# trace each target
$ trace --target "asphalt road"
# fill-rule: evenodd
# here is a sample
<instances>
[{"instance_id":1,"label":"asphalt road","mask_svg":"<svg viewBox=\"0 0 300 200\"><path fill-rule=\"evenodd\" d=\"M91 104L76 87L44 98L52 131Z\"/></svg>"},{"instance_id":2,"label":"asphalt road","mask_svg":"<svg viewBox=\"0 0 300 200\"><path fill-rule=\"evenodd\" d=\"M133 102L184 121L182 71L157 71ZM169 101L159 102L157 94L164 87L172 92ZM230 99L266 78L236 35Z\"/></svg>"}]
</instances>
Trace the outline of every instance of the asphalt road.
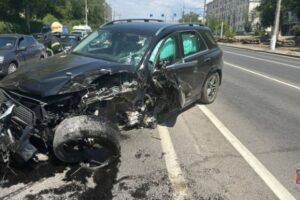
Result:
<instances>
[{"instance_id":1,"label":"asphalt road","mask_svg":"<svg viewBox=\"0 0 300 200\"><path fill-rule=\"evenodd\" d=\"M4 184L0 187L0 199L186 199L209 200L238 199L300 199L300 185L296 185L296 169L300 169L300 59L226 47L222 46L225 60L223 82L217 99L214 104L206 106L195 106L162 124L155 130L144 129L131 131L122 133L122 153L120 161L109 167L95 172L90 172L77 166L64 166L53 158L47 163L24 168L13 168L18 175L8 174L3 180ZM215 119L199 108L208 109L222 124L218 127Z\"/></svg>"}]
</instances>

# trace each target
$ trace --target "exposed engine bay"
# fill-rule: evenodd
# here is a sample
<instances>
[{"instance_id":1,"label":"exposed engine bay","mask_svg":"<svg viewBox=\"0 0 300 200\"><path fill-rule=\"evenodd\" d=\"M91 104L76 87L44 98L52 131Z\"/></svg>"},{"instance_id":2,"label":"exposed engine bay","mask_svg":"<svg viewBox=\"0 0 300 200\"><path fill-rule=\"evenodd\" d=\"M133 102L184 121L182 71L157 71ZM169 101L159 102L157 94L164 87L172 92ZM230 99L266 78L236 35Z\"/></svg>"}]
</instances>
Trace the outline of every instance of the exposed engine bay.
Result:
<instances>
[{"instance_id":1,"label":"exposed engine bay","mask_svg":"<svg viewBox=\"0 0 300 200\"><path fill-rule=\"evenodd\" d=\"M66 119L78 116L98 116L107 120L118 126L118 130L124 130L143 127L152 128L156 127L158 115L162 110L166 109L166 99L164 92L156 91L139 83L128 74L124 73L108 74L94 80L87 86L74 82L69 89L72 90L76 87L82 89L78 92L74 92L68 93L62 92L62 94L41 99L29 97L26 95L11 91L0 90L0 127L0 158L1 162L8 163L12 157L19 162L26 162L34 158L36 154L40 151L41 146L35 146L33 141L38 141L43 147L43 151L49 151L53 146L52 142L59 124Z\"/></svg>"}]
</instances>

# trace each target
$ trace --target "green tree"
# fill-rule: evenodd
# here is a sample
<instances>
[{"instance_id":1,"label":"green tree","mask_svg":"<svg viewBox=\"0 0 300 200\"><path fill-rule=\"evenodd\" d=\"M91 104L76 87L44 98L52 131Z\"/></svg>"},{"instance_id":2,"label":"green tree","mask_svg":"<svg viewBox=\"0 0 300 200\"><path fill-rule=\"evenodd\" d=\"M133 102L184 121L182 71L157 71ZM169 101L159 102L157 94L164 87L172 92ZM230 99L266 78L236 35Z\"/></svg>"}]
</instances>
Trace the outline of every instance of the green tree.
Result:
<instances>
[{"instance_id":1,"label":"green tree","mask_svg":"<svg viewBox=\"0 0 300 200\"><path fill-rule=\"evenodd\" d=\"M217 34L219 31L220 26L220 22L217 18L213 17L208 17L207 20L207 24L208 26L214 34Z\"/></svg>"},{"instance_id":2,"label":"green tree","mask_svg":"<svg viewBox=\"0 0 300 200\"><path fill-rule=\"evenodd\" d=\"M221 31L222 21L221 21L214 17L208 17L207 22L207 24L211 31L216 35L220 35ZM235 30L232 29L227 21L223 21L223 36L228 37L234 37L235 35Z\"/></svg>"},{"instance_id":3,"label":"green tree","mask_svg":"<svg viewBox=\"0 0 300 200\"><path fill-rule=\"evenodd\" d=\"M277 0L261 0L261 4L255 9L259 12L261 23L261 25L265 28L272 26L273 26L275 15ZM288 12L291 11L295 13L296 13L300 20L300 5L299 0L285 0L283 1L282 2L281 11L281 15L280 24L282 24L286 22L288 18Z\"/></svg>"},{"instance_id":4,"label":"green tree","mask_svg":"<svg viewBox=\"0 0 300 200\"><path fill-rule=\"evenodd\" d=\"M95 29L95 28L99 28L101 24L103 24L105 21L105 9L104 5L105 1L103 0L89 0L89 5L88 3L89 11L88 20L91 27Z\"/></svg>"},{"instance_id":5,"label":"green tree","mask_svg":"<svg viewBox=\"0 0 300 200\"><path fill-rule=\"evenodd\" d=\"M181 19L179 19L180 24L181 23L202 23L201 19L200 21L199 18L200 17L199 14L192 12L189 13L184 15L183 16Z\"/></svg>"},{"instance_id":6,"label":"green tree","mask_svg":"<svg viewBox=\"0 0 300 200\"><path fill-rule=\"evenodd\" d=\"M39 26L35 26L41 22L49 24L55 21L59 21L66 25L70 28L75 25L81 24L84 22L85 14L85 0L0 0L0 21L4 23L8 23L11 25L2 25L2 30L17 30L21 32L27 32L36 31ZM105 15L104 0L89 0L88 3L89 12L88 17L89 21L89 25L95 28L100 26L104 21ZM16 26L11 28L4 28L4 26L7 27ZM30 26L34 25L34 27Z\"/></svg>"}]
</instances>

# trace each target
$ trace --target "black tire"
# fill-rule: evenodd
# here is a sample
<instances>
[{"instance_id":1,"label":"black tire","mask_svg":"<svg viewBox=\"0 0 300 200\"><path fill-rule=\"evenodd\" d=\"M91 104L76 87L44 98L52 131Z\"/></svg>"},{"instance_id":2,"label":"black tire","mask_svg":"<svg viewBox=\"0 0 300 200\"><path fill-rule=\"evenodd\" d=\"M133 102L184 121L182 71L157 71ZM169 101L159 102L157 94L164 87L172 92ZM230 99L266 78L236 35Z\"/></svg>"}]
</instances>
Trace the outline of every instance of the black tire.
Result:
<instances>
[{"instance_id":1,"label":"black tire","mask_svg":"<svg viewBox=\"0 0 300 200\"><path fill-rule=\"evenodd\" d=\"M219 73L215 72L216 73L209 74L209 75L206 80L202 89L201 97L199 101L200 101L201 104L210 104L214 102L215 100L216 99L220 84L220 77Z\"/></svg>"},{"instance_id":2,"label":"black tire","mask_svg":"<svg viewBox=\"0 0 300 200\"><path fill-rule=\"evenodd\" d=\"M69 163L87 162L91 164L93 162L94 166L105 166L111 163L117 159L120 155L120 133L118 129L115 125L104 119L94 116L87 116L83 115L70 118L63 120L58 126L55 132L53 143L53 150L57 158L64 162ZM91 145L92 142L95 146Z\"/></svg>"}]
</instances>

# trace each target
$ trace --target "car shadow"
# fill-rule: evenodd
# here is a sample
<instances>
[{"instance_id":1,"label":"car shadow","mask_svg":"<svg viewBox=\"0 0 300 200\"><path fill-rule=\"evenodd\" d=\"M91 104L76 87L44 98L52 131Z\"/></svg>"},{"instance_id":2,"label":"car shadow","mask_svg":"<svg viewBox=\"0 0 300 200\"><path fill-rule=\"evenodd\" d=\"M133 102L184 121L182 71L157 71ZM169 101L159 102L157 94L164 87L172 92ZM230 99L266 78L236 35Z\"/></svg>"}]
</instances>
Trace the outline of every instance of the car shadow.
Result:
<instances>
[{"instance_id":1,"label":"car shadow","mask_svg":"<svg viewBox=\"0 0 300 200\"><path fill-rule=\"evenodd\" d=\"M194 103L184 108L179 110L175 110L169 113L164 115L158 120L158 124L164 126L169 127L171 128L172 126L173 128L176 123L178 116L198 104L197 102L195 103Z\"/></svg>"},{"instance_id":2,"label":"car shadow","mask_svg":"<svg viewBox=\"0 0 300 200\"><path fill-rule=\"evenodd\" d=\"M29 194L25 196L25 199L36 199L43 195L49 195L54 198L64 195L70 195L69 198L82 199L112 199L112 190L114 183L116 183L117 174L119 170L120 160L118 160L106 167L95 170L83 167L79 164L73 165L67 165L58 160L55 156L51 156L47 162L37 163L30 162L25 164L19 164L13 163L8 167L4 165L0 165L0 182L1 180L0 188L7 188L22 183L27 187L31 185L37 185L44 180L48 178L53 177L57 174L65 173L65 175L62 179L63 185L59 187L48 188L44 188L36 194ZM18 194L18 190L17 190L3 196L0 195L0 199L8 198L9 199ZM87 186L88 182L87 177L92 177L94 187L90 188Z\"/></svg>"}]
</instances>

